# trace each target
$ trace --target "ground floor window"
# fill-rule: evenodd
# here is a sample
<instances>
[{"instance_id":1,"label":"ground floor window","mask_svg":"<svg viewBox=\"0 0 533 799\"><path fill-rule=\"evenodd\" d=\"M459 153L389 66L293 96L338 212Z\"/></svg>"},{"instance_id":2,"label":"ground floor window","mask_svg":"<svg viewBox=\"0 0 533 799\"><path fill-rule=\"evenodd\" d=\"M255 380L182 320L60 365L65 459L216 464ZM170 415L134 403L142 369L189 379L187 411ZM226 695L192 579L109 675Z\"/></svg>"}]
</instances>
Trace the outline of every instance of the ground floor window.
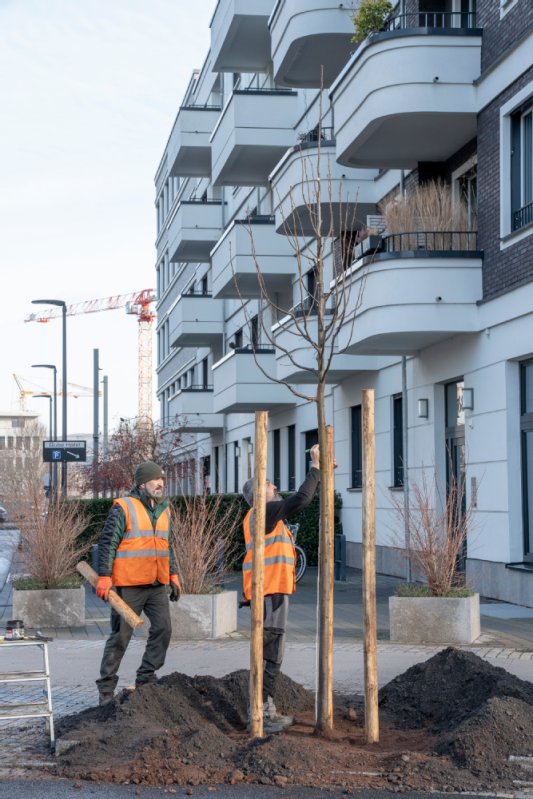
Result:
<instances>
[{"instance_id":1,"label":"ground floor window","mask_svg":"<svg viewBox=\"0 0 533 799\"><path fill-rule=\"evenodd\" d=\"M361 404L350 408L351 418L351 488L362 488L362 411Z\"/></svg>"},{"instance_id":2,"label":"ground floor window","mask_svg":"<svg viewBox=\"0 0 533 799\"><path fill-rule=\"evenodd\" d=\"M521 438L522 484L522 491L524 543L524 560L533 562L533 359L521 364L520 372L521 386L521 416L520 420Z\"/></svg>"}]
</instances>

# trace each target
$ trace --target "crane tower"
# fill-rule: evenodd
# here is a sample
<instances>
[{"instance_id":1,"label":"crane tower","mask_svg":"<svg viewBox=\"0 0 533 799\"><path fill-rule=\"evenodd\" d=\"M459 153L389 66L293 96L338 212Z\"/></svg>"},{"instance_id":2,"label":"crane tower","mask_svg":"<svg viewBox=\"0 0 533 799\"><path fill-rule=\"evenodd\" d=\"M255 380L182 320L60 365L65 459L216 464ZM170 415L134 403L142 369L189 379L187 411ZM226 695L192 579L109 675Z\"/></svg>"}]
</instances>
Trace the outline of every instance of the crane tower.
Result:
<instances>
[{"instance_id":1,"label":"crane tower","mask_svg":"<svg viewBox=\"0 0 533 799\"><path fill-rule=\"evenodd\" d=\"M157 295L153 289L146 289L138 292L79 302L66 307L66 316L98 312L125 307L127 314L136 315L138 323L138 416L140 420L152 420L152 390L153 386L152 351L152 325L157 316L153 307ZM35 321L41 323L46 323L52 319L60 317L62 313L62 308L54 307L38 313L32 313L25 318L25 322Z\"/></svg>"}]
</instances>

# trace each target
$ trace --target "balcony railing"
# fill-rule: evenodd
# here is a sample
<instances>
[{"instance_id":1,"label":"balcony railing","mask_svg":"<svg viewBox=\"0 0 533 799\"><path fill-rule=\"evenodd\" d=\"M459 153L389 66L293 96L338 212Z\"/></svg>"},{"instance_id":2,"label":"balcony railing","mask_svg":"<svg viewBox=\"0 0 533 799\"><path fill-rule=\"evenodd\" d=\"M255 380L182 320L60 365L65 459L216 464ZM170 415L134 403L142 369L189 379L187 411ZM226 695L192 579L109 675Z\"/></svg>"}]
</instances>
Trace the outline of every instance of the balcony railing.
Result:
<instances>
[{"instance_id":1,"label":"balcony railing","mask_svg":"<svg viewBox=\"0 0 533 799\"><path fill-rule=\"evenodd\" d=\"M513 231L519 230L521 228L533 222L533 202L532 202L513 213Z\"/></svg>"},{"instance_id":2,"label":"balcony railing","mask_svg":"<svg viewBox=\"0 0 533 799\"><path fill-rule=\"evenodd\" d=\"M382 251L389 253L410 251L459 252L477 250L477 231L415 231L390 234L382 238Z\"/></svg>"},{"instance_id":3,"label":"balcony railing","mask_svg":"<svg viewBox=\"0 0 533 799\"><path fill-rule=\"evenodd\" d=\"M213 391L213 385L195 384L191 384L193 385L185 386L179 390L182 392L200 392Z\"/></svg>"},{"instance_id":4,"label":"balcony railing","mask_svg":"<svg viewBox=\"0 0 533 799\"><path fill-rule=\"evenodd\" d=\"M334 127L324 127L318 128L318 126L309 131L298 136L299 140L300 146L307 146L316 147L320 140L321 145L334 146L335 142Z\"/></svg>"},{"instance_id":5,"label":"balcony railing","mask_svg":"<svg viewBox=\"0 0 533 799\"><path fill-rule=\"evenodd\" d=\"M476 12L454 12L419 12L402 14L392 17L385 21L383 28L387 32L404 29L416 29L420 28L441 29L472 29L476 28Z\"/></svg>"}]
</instances>

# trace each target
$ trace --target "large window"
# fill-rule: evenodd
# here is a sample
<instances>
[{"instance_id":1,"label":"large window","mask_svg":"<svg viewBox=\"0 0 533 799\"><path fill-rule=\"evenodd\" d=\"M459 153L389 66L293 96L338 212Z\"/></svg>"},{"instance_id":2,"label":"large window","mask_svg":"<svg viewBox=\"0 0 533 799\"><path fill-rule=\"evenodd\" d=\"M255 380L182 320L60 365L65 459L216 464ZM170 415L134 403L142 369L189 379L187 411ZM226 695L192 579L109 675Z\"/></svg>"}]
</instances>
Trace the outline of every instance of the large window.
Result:
<instances>
[{"instance_id":1,"label":"large window","mask_svg":"<svg viewBox=\"0 0 533 799\"><path fill-rule=\"evenodd\" d=\"M361 404L350 408L351 418L351 488L362 488L362 413Z\"/></svg>"},{"instance_id":2,"label":"large window","mask_svg":"<svg viewBox=\"0 0 533 799\"><path fill-rule=\"evenodd\" d=\"M291 491L295 490L296 486L296 463L295 448L296 442L295 425L291 425L287 427L288 439L287 443L288 449L288 490Z\"/></svg>"},{"instance_id":3,"label":"large window","mask_svg":"<svg viewBox=\"0 0 533 799\"><path fill-rule=\"evenodd\" d=\"M281 479L280 468L281 461L280 454L280 430L276 428L273 432L273 481L276 486L280 488Z\"/></svg>"},{"instance_id":4,"label":"large window","mask_svg":"<svg viewBox=\"0 0 533 799\"><path fill-rule=\"evenodd\" d=\"M393 397L393 487L403 487L404 483L403 439L403 408L402 395L398 394Z\"/></svg>"},{"instance_id":5,"label":"large window","mask_svg":"<svg viewBox=\"0 0 533 799\"><path fill-rule=\"evenodd\" d=\"M533 359L521 364L521 417L520 421L521 435L522 481L523 511L524 545L524 560L533 562Z\"/></svg>"},{"instance_id":6,"label":"large window","mask_svg":"<svg viewBox=\"0 0 533 799\"><path fill-rule=\"evenodd\" d=\"M513 114L511 122L511 195L512 231L517 230L533 222L533 103L528 107Z\"/></svg>"}]
</instances>

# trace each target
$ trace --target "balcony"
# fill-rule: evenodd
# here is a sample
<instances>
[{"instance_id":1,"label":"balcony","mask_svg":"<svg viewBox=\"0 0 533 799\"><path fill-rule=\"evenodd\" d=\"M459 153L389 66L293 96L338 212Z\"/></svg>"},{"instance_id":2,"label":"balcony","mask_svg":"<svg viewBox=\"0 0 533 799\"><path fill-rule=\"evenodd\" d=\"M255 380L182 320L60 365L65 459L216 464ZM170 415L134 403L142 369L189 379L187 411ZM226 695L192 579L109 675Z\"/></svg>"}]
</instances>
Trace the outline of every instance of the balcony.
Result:
<instances>
[{"instance_id":1,"label":"balcony","mask_svg":"<svg viewBox=\"0 0 533 799\"><path fill-rule=\"evenodd\" d=\"M222 109L214 106L183 106L179 110L167 147L167 156L171 177L202 177L211 175L211 146L209 140Z\"/></svg>"},{"instance_id":2,"label":"balcony","mask_svg":"<svg viewBox=\"0 0 533 799\"><path fill-rule=\"evenodd\" d=\"M348 279L352 281L351 288L357 295L362 287L360 306L354 326L341 334L339 345L351 354L382 355L412 355L424 348L456 335L478 331L478 314L477 303L482 297L482 253L477 250L476 232L419 232L391 235L384 238L383 251L356 262Z\"/></svg>"},{"instance_id":3,"label":"balcony","mask_svg":"<svg viewBox=\"0 0 533 799\"><path fill-rule=\"evenodd\" d=\"M417 14L404 15L389 20L389 29L372 35L361 44L346 67L332 86L330 97L334 107L338 162L350 167L413 168L421 161L441 162L446 160L476 135L477 111L475 80L480 76L481 30L474 27L474 16L469 14Z\"/></svg>"},{"instance_id":4,"label":"balcony","mask_svg":"<svg viewBox=\"0 0 533 799\"><path fill-rule=\"evenodd\" d=\"M271 58L270 43L270 34L268 28L268 20L272 7L273 0L219 0L211 22L211 50L214 72L267 72Z\"/></svg>"},{"instance_id":5,"label":"balcony","mask_svg":"<svg viewBox=\"0 0 533 799\"><path fill-rule=\"evenodd\" d=\"M256 349L255 357L250 348L238 348L229 353L213 365L214 395L214 411L220 413L252 413L258 410L280 410L294 405L296 399L286 386L278 384L265 375L256 362L256 357L267 374L276 377L276 362L274 349Z\"/></svg>"},{"instance_id":6,"label":"balcony","mask_svg":"<svg viewBox=\"0 0 533 799\"><path fill-rule=\"evenodd\" d=\"M297 93L290 90L234 90L211 137L212 151L212 185L247 186L265 185L272 169L295 140L294 128L299 114L300 103Z\"/></svg>"},{"instance_id":7,"label":"balcony","mask_svg":"<svg viewBox=\"0 0 533 799\"><path fill-rule=\"evenodd\" d=\"M175 347L213 347L222 342L224 328L223 302L219 300L214 300L211 294L189 293L180 295L170 312L170 346Z\"/></svg>"},{"instance_id":8,"label":"balcony","mask_svg":"<svg viewBox=\"0 0 533 799\"><path fill-rule=\"evenodd\" d=\"M210 258L210 252L220 237L223 229L222 210L222 202L217 200L187 200L179 203L169 226L169 246L170 260L174 262L208 262Z\"/></svg>"},{"instance_id":9,"label":"balcony","mask_svg":"<svg viewBox=\"0 0 533 799\"><path fill-rule=\"evenodd\" d=\"M226 231L212 252L213 295L218 298L233 298L237 297L256 298L261 297L261 290L256 267L260 268L265 287L269 295L288 292L296 269L294 252L286 238L278 235L275 231L274 216L257 216L242 220L235 220Z\"/></svg>"},{"instance_id":10,"label":"balcony","mask_svg":"<svg viewBox=\"0 0 533 799\"><path fill-rule=\"evenodd\" d=\"M276 343L277 379L297 384L317 383L317 368L316 353L307 339L318 342L317 318L308 312L305 321L305 329L303 316L288 315L271 329ZM373 356L339 353L335 345L332 361L325 382L332 384L338 383L356 373L378 370L388 363L387 358ZM331 346L327 347L326 360L331 352Z\"/></svg>"},{"instance_id":11,"label":"balcony","mask_svg":"<svg viewBox=\"0 0 533 799\"><path fill-rule=\"evenodd\" d=\"M354 47L351 41L355 29L351 18L354 9L337 2L320 0L278 0L269 21L272 42L271 47L275 80L277 84L298 88L303 87L314 88L329 87L349 59ZM320 81L323 67L323 82Z\"/></svg>"},{"instance_id":12,"label":"balcony","mask_svg":"<svg viewBox=\"0 0 533 799\"><path fill-rule=\"evenodd\" d=\"M213 386L198 386L192 385L178 391L172 399L172 412L180 417L180 429L190 433L210 433L222 429L224 425L224 415L213 412Z\"/></svg>"},{"instance_id":13,"label":"balcony","mask_svg":"<svg viewBox=\"0 0 533 799\"><path fill-rule=\"evenodd\" d=\"M321 133L322 139L319 146L316 132L307 135L298 146L291 149L278 165L270 177L275 205L276 228L278 233L289 235L317 236L318 232L318 209L320 203L321 235L339 235L342 231L359 229L365 225L367 215L376 213L376 184L377 170L352 170L337 164L335 140L330 128L322 128Z\"/></svg>"}]
</instances>

